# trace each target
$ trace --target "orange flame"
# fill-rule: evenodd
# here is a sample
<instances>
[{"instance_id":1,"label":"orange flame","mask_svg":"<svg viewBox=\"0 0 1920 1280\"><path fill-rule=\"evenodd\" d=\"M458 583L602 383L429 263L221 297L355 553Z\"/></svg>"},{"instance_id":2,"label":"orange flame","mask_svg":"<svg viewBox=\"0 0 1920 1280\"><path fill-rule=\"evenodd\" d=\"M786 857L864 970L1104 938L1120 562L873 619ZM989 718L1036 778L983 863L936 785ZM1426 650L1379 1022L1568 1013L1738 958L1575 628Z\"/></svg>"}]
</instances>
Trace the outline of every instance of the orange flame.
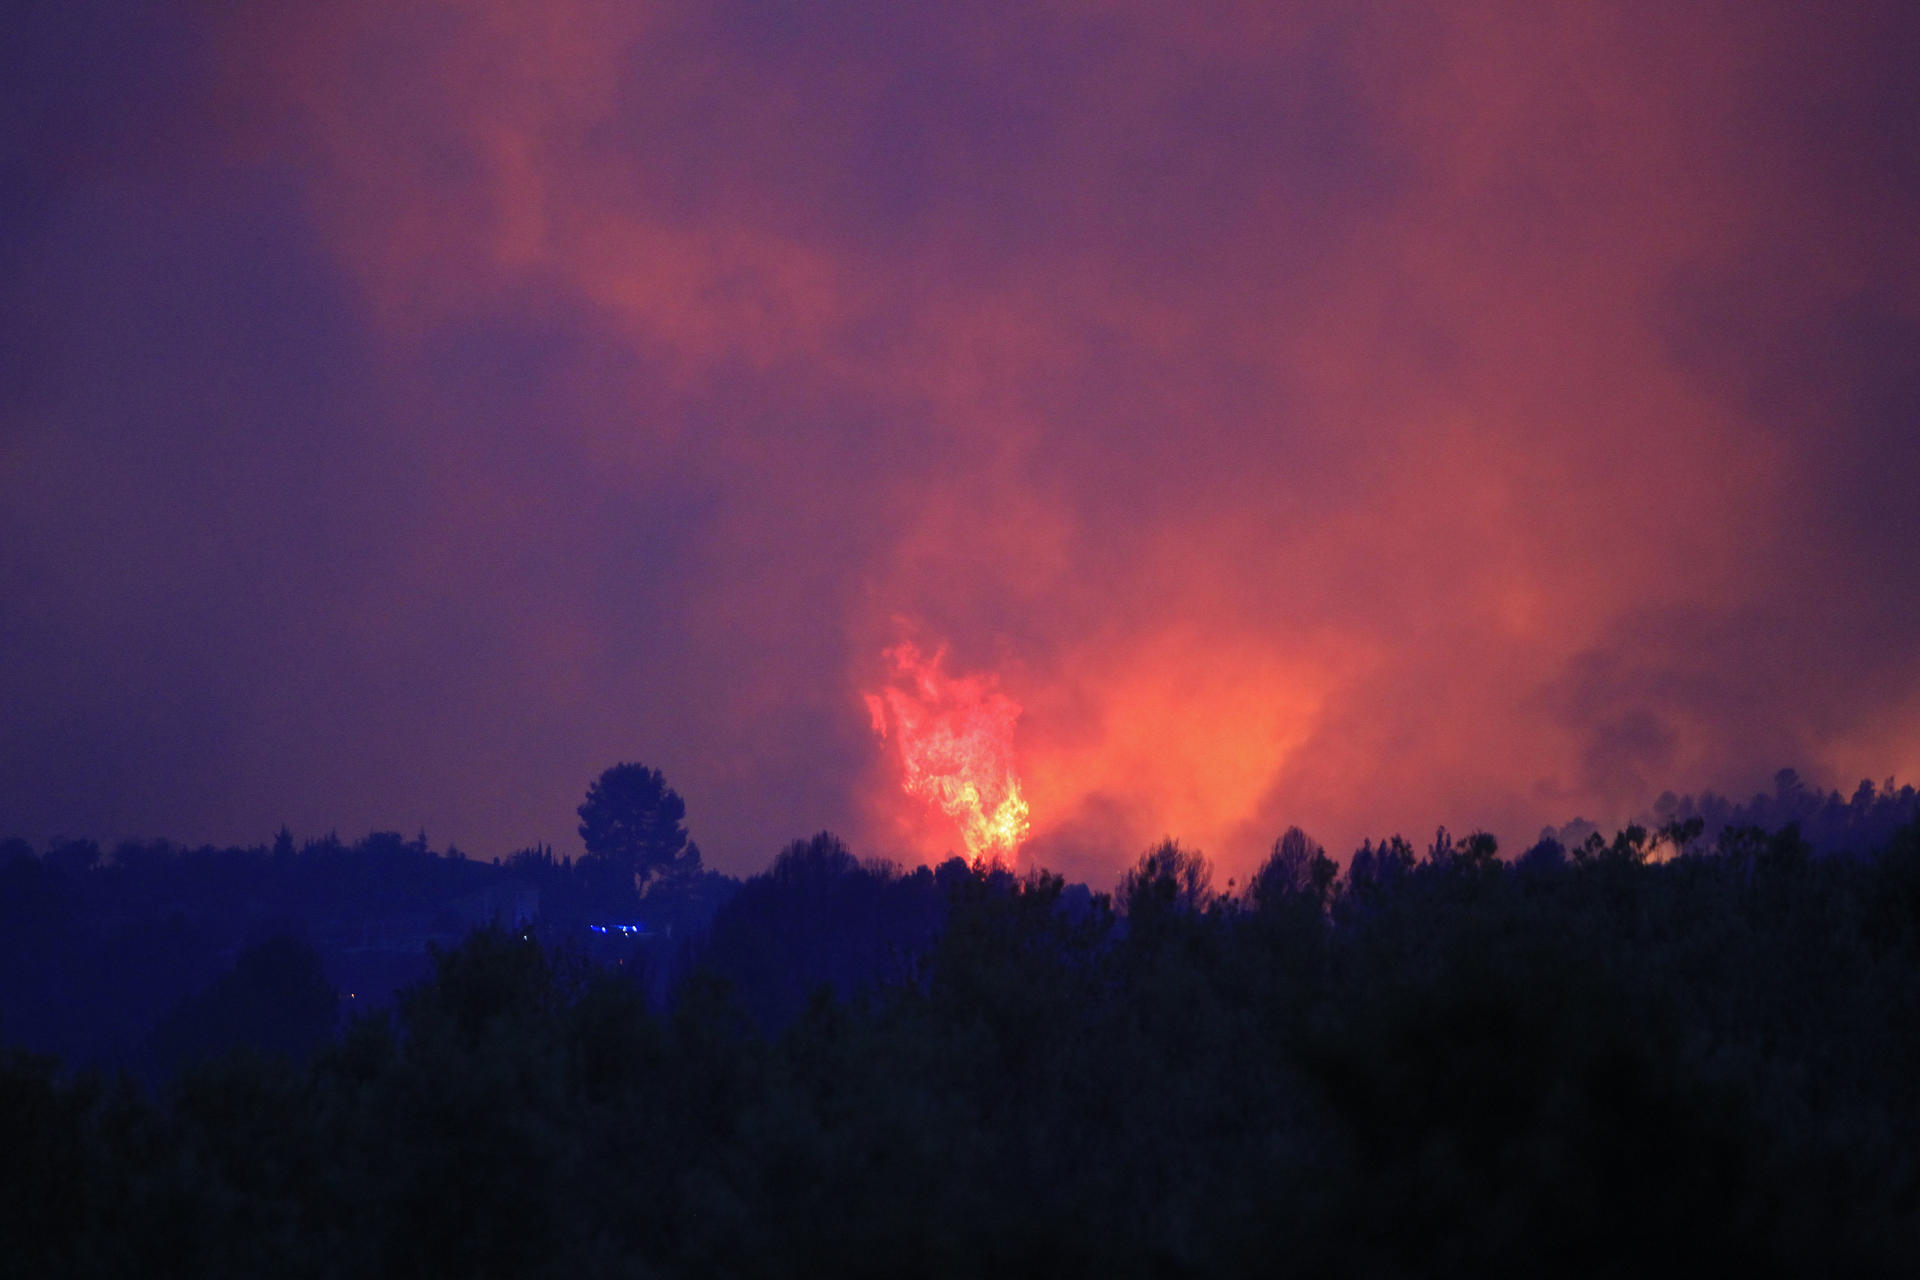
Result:
<instances>
[{"instance_id":1,"label":"orange flame","mask_svg":"<svg viewBox=\"0 0 1920 1280\"><path fill-rule=\"evenodd\" d=\"M893 668L893 680L880 693L864 695L876 734L885 741L890 735L898 745L905 792L933 803L958 823L968 858L975 863L1010 862L1029 831L1028 808L1012 765L1012 735L1021 706L999 690L991 674L955 678L941 673L944 647L927 658L909 641L883 651Z\"/></svg>"}]
</instances>

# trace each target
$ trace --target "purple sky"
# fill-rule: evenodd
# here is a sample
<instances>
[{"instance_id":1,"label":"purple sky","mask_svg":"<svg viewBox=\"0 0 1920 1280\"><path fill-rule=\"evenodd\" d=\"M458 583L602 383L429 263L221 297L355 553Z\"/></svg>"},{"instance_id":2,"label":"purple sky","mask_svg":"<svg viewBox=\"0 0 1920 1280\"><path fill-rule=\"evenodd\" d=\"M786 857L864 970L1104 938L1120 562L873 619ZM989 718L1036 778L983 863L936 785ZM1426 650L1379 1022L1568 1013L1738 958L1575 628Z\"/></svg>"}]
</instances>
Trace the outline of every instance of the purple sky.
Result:
<instances>
[{"instance_id":1,"label":"purple sky","mask_svg":"<svg viewBox=\"0 0 1920 1280\"><path fill-rule=\"evenodd\" d=\"M1242 874L1291 821L1343 851L1362 836L1486 825L1512 844L1567 818L1624 819L1667 788L1749 791L1785 764L1834 786L1920 767L1920 10L1910 4L970 5L523 3L140 4L28 4L0 51L0 832L258 842L274 831L418 830L487 857L539 840L574 851L572 808L601 767L632 758L664 770L714 866L755 871L788 839L830 826L863 852L917 861L958 843L906 797L864 710L889 645L909 638L1014 698L1034 860L1103 883L1159 834L1182 835Z\"/></svg>"}]
</instances>

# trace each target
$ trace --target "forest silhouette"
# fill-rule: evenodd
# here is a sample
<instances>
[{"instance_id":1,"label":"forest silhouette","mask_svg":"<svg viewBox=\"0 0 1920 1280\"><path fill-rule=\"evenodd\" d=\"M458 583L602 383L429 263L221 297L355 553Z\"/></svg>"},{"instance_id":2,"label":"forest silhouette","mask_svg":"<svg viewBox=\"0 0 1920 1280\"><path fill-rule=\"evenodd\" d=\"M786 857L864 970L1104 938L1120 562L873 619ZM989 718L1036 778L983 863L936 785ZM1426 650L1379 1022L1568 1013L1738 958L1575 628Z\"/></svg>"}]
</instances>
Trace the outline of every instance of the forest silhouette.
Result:
<instances>
[{"instance_id":1,"label":"forest silhouette","mask_svg":"<svg viewBox=\"0 0 1920 1280\"><path fill-rule=\"evenodd\" d=\"M857 856L829 832L792 843L744 883L702 867L678 797L644 765L617 765L589 790L579 859L537 847L488 863L389 834L245 848L0 844L0 1255L18 1275L1100 1274L1455 1274L1482 1271L1908 1274L1920 1215L1920 822L1913 788L1864 784L1846 799L1785 773L1751 802L1663 796L1648 820L1611 833L1572 823L1508 859L1488 834L1369 842L1340 863L1297 827L1284 832L1249 883L1218 885L1205 855L1170 838L1143 852L1111 892L957 860L910 870Z\"/></svg>"}]
</instances>

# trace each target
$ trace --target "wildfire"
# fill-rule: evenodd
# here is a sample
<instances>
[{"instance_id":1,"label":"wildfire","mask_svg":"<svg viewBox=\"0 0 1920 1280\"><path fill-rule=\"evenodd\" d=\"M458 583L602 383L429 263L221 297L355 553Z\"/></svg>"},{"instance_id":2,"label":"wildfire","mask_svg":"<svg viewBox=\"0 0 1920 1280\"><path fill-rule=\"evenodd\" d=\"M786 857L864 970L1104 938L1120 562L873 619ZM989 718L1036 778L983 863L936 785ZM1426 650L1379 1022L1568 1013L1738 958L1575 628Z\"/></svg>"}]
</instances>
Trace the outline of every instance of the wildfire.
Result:
<instances>
[{"instance_id":1,"label":"wildfire","mask_svg":"<svg viewBox=\"0 0 1920 1280\"><path fill-rule=\"evenodd\" d=\"M974 862L1011 861L1029 831L1028 808L1012 765L1012 735L1021 706L999 690L992 674L952 677L941 672L944 647L927 658L909 641L883 651L892 668L892 679L881 692L864 696L878 737L897 743L905 792L933 803L958 823L968 858Z\"/></svg>"}]
</instances>

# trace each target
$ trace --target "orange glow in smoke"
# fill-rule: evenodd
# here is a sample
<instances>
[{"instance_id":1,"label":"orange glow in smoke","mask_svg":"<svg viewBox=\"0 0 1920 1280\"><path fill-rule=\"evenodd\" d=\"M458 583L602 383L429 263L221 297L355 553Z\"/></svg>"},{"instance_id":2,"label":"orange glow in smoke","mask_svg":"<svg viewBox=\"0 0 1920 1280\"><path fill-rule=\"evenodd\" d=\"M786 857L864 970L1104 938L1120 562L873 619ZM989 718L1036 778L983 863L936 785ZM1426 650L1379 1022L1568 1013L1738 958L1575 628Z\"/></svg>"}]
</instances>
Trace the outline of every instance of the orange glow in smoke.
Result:
<instances>
[{"instance_id":1,"label":"orange glow in smoke","mask_svg":"<svg viewBox=\"0 0 1920 1280\"><path fill-rule=\"evenodd\" d=\"M893 673L884 690L864 696L878 737L896 743L906 792L937 806L958 824L968 858L975 863L1011 862L1029 830L1028 806L1013 768L1012 737L1022 707L998 689L996 677L988 674L951 678L940 671L944 648L927 657L908 641L884 651Z\"/></svg>"}]
</instances>

